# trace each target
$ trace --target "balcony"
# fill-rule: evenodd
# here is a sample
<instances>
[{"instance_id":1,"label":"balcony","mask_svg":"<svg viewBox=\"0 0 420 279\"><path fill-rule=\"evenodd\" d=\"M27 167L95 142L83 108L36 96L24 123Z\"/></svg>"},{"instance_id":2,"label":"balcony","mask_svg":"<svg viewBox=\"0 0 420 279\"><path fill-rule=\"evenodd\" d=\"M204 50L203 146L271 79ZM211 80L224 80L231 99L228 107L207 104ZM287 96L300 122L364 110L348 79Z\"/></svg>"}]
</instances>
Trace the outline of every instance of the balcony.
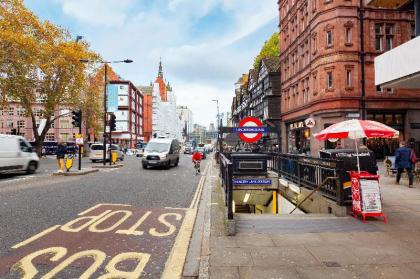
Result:
<instances>
[{"instance_id":1,"label":"balcony","mask_svg":"<svg viewBox=\"0 0 420 279\"><path fill-rule=\"evenodd\" d=\"M420 45L420 36L415 38L381 55L375 58L375 84L389 88L403 88L420 89L420 57L419 53Z\"/></svg>"}]
</instances>

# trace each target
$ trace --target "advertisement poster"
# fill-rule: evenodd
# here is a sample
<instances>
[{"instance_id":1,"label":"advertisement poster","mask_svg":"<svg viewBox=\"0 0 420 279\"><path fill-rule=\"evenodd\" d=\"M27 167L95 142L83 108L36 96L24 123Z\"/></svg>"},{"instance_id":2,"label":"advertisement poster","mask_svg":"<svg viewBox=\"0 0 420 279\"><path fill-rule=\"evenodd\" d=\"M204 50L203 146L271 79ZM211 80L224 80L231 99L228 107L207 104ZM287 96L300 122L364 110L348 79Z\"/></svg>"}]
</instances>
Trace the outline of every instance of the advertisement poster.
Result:
<instances>
[{"instance_id":1,"label":"advertisement poster","mask_svg":"<svg viewBox=\"0 0 420 279\"><path fill-rule=\"evenodd\" d=\"M109 84L108 87L108 96L107 94L108 102L108 106L107 111L110 112L114 112L118 111L118 85L114 84Z\"/></svg>"},{"instance_id":2,"label":"advertisement poster","mask_svg":"<svg viewBox=\"0 0 420 279\"><path fill-rule=\"evenodd\" d=\"M361 193L363 210L364 213L382 213L379 183L377 180L365 180L361 179L360 182Z\"/></svg>"},{"instance_id":3,"label":"advertisement poster","mask_svg":"<svg viewBox=\"0 0 420 279\"><path fill-rule=\"evenodd\" d=\"M359 180L356 178L352 178L351 181L352 196L353 206L353 212L361 212L361 202L360 187Z\"/></svg>"}]
</instances>

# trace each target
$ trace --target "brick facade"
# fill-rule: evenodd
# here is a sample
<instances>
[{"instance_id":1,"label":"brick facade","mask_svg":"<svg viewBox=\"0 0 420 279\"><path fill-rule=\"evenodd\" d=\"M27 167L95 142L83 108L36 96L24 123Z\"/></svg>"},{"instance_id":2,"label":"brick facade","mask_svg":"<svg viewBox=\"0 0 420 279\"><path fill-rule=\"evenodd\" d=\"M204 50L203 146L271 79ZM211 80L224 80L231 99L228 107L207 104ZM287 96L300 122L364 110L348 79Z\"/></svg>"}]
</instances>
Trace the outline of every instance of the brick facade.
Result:
<instances>
[{"instance_id":1,"label":"brick facade","mask_svg":"<svg viewBox=\"0 0 420 279\"><path fill-rule=\"evenodd\" d=\"M311 136L331 124L363 114L362 93L362 54L361 39L360 0L279 0L280 23L279 27L282 98L281 104L283 125L282 129L283 147L284 152L295 150L316 156L321 148L330 147L330 143L318 142ZM414 21L414 13L385 9L362 8L362 10L364 15L363 30L365 61L365 114L367 118L381 121L400 130L402 139L420 141L420 130L411 129L410 124L420 113L420 91L400 89L396 90L384 89L379 90L374 83L374 57L411 39ZM392 152L398 140L367 142L380 156ZM307 129L301 122L310 117L316 120L315 128Z\"/></svg>"}]
</instances>

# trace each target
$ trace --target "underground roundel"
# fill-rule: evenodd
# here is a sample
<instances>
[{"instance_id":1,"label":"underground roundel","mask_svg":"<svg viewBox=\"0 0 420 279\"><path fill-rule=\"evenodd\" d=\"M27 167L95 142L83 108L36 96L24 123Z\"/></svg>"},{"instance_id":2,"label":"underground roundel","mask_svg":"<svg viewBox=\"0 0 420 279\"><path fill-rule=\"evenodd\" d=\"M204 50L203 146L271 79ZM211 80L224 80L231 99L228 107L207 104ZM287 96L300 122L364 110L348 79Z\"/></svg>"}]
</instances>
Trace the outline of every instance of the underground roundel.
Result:
<instances>
[{"instance_id":1,"label":"underground roundel","mask_svg":"<svg viewBox=\"0 0 420 279\"><path fill-rule=\"evenodd\" d=\"M235 128L236 132L239 133L239 137L245 142L252 143L258 141L262 136L266 129L263 126L262 122L258 119L254 117L246 117L240 121L239 125L240 126Z\"/></svg>"}]
</instances>

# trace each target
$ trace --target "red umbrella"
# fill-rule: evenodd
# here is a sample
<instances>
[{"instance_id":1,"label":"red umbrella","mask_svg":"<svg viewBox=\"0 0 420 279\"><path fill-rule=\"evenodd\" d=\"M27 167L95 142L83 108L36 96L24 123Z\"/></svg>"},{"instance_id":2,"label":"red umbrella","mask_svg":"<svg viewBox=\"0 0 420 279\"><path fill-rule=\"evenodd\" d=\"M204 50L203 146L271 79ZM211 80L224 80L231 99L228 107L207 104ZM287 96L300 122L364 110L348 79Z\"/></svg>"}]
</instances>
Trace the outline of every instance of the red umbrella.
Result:
<instances>
[{"instance_id":1,"label":"red umbrella","mask_svg":"<svg viewBox=\"0 0 420 279\"><path fill-rule=\"evenodd\" d=\"M334 124L323 130L319 133L315 134L314 137L319 140L335 139L350 138L355 140L356 152L358 167L360 173L360 167L359 163L358 150L356 139L363 138L382 137L382 138L398 136L399 132L391 127L375 121L365 120L360 120L355 119L351 120L345 121Z\"/></svg>"}]
</instances>

